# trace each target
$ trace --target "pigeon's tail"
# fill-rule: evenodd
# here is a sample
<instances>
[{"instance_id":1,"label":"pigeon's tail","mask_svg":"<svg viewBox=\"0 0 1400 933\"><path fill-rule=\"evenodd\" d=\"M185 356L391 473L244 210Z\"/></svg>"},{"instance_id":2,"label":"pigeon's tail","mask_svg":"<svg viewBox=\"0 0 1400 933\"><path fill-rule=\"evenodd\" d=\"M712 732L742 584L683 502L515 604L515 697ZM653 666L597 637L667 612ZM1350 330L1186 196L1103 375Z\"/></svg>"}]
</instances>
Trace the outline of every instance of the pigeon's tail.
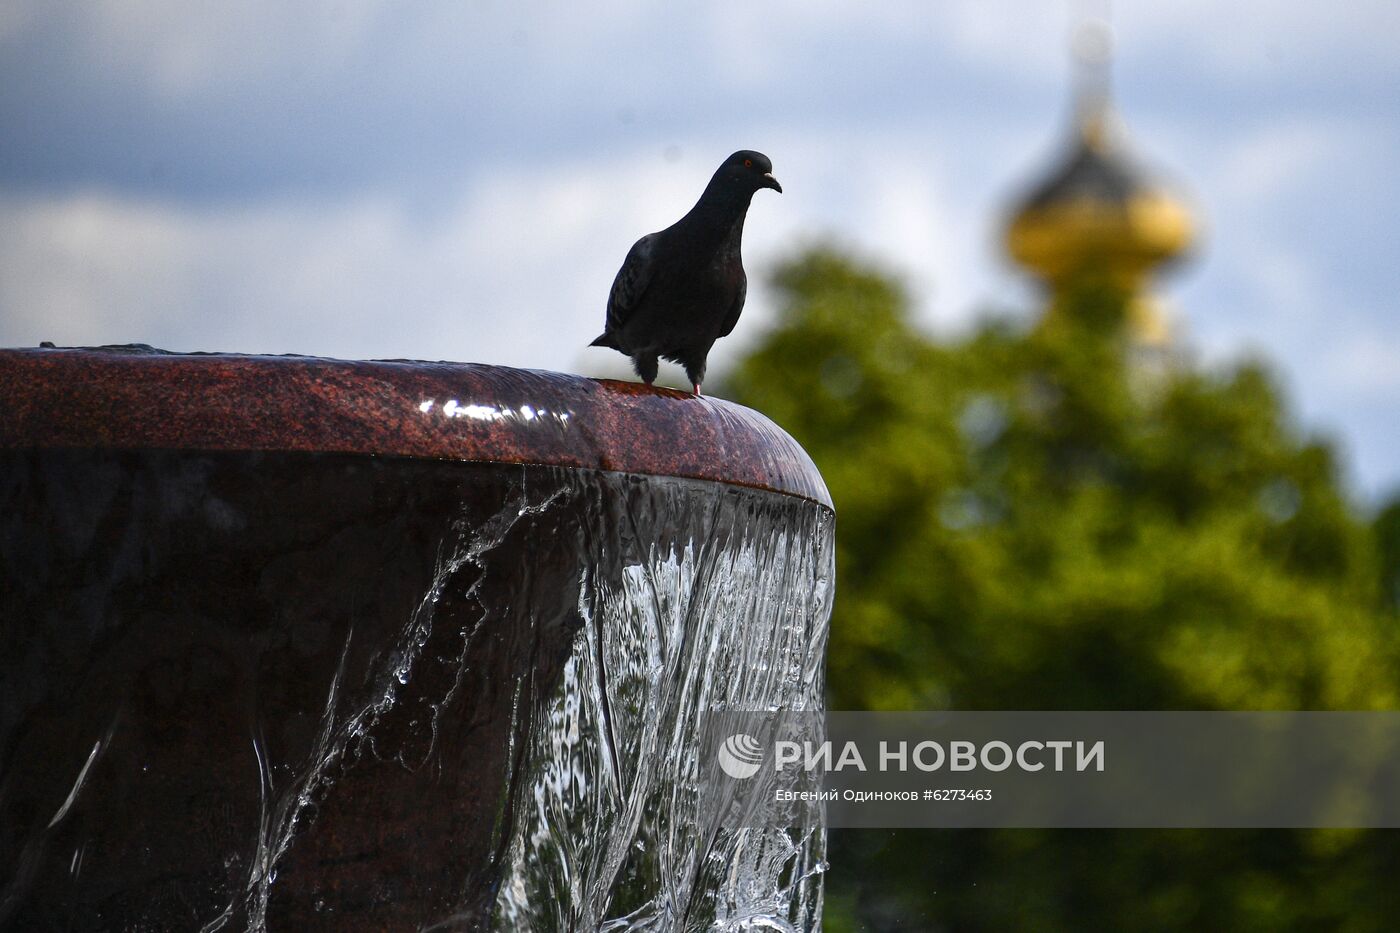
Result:
<instances>
[{"instance_id":1,"label":"pigeon's tail","mask_svg":"<svg viewBox=\"0 0 1400 933\"><path fill-rule=\"evenodd\" d=\"M591 342L589 346L612 348L613 349L620 349L617 344L614 336L609 332L605 332Z\"/></svg>"}]
</instances>

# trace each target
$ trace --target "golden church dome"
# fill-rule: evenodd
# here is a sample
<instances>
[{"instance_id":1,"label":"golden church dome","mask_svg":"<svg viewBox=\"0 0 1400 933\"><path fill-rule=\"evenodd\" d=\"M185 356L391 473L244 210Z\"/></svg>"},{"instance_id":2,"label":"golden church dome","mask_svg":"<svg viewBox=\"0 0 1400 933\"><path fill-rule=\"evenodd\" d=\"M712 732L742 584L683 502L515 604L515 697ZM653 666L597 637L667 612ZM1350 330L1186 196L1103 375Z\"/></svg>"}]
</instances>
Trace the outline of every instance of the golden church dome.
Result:
<instances>
[{"instance_id":1,"label":"golden church dome","mask_svg":"<svg viewBox=\"0 0 1400 933\"><path fill-rule=\"evenodd\" d=\"M1185 204L1151 181L1122 148L1111 141L1108 113L1099 113L1081 121L1079 132L1067 156L1024 199L1014 211L1006 236L1008 250L1013 258L1049 283L1056 284L1090 269L1122 275L1133 286L1141 276L1185 251L1193 237L1193 224Z\"/></svg>"},{"instance_id":2,"label":"golden church dome","mask_svg":"<svg viewBox=\"0 0 1400 933\"><path fill-rule=\"evenodd\" d=\"M1076 37L1076 61L1079 69L1075 130L1066 151L1045 176L1014 205L1005 234L1007 253L1047 285L1052 297L1046 319L1053 319L1074 284L1087 279L1110 284L1127 295L1131 336L1138 343L1164 345L1170 341L1169 328L1147 288L1151 274L1185 252L1196 236L1188 206L1154 179L1131 157L1107 94L1108 33L1106 24L1088 23Z\"/></svg>"}]
</instances>

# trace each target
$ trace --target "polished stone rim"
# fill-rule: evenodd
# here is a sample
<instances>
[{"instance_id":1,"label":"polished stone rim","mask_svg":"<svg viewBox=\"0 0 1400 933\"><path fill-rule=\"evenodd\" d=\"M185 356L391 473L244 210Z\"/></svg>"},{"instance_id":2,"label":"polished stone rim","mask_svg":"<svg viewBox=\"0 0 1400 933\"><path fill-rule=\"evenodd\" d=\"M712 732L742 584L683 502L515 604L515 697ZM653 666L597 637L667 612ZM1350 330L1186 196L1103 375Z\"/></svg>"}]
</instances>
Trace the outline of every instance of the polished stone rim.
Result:
<instances>
[{"instance_id":1,"label":"polished stone rim","mask_svg":"<svg viewBox=\"0 0 1400 933\"><path fill-rule=\"evenodd\" d=\"M762 414L733 403L635 383L479 364L409 361L347 361L314 357L171 353L139 347L0 349L0 448L94 448L320 452L562 466L716 481L798 496L831 508L831 498L815 465L794 439Z\"/></svg>"}]
</instances>

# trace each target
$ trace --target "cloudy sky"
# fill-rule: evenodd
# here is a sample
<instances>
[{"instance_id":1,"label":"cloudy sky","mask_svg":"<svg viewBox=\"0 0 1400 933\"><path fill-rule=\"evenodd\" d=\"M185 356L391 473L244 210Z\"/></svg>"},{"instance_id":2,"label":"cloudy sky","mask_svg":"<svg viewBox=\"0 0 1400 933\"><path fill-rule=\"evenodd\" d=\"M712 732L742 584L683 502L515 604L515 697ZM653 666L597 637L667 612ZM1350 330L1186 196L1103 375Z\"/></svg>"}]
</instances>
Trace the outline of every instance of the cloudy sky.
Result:
<instances>
[{"instance_id":1,"label":"cloudy sky","mask_svg":"<svg viewBox=\"0 0 1400 933\"><path fill-rule=\"evenodd\" d=\"M599 331L609 282L634 238L675 220L730 150L757 147L771 156L786 194L759 193L745 235L751 278L807 242L833 239L900 272L911 286L929 328L955 332L988 307L1033 307L1032 294L996 251L999 212L1064 139L1068 105L1068 37L1074 16L1109 14L1116 31L1115 94L1137 152L1194 199L1206 228L1200 257L1164 285L1192 343L1208 362L1258 354L1277 362L1307 427L1341 439L1357 489L1371 499L1400 486L1400 182L1400 5L1393 0L1177 2L852 2L579 3L440 0L396 4L363 0L3 0L0 4L0 346L145 342L172 349L467 360L592 373L617 370L622 358L582 347ZM711 356L718 372L765 329L771 301L757 288L737 332Z\"/></svg>"}]
</instances>

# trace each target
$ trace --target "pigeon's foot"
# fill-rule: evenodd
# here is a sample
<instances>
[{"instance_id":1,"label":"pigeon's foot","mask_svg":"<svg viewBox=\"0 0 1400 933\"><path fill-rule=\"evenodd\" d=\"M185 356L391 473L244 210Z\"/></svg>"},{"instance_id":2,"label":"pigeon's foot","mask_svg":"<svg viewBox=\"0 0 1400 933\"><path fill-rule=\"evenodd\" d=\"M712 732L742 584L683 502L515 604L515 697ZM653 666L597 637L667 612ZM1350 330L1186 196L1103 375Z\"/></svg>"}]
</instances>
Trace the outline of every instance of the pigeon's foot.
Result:
<instances>
[{"instance_id":1,"label":"pigeon's foot","mask_svg":"<svg viewBox=\"0 0 1400 933\"><path fill-rule=\"evenodd\" d=\"M633 362L636 373L648 386L652 385L658 376L658 357L654 354L638 354L633 356Z\"/></svg>"},{"instance_id":2,"label":"pigeon's foot","mask_svg":"<svg viewBox=\"0 0 1400 933\"><path fill-rule=\"evenodd\" d=\"M701 397L701 385L697 383L693 385L693 395L698 398Z\"/></svg>"}]
</instances>

